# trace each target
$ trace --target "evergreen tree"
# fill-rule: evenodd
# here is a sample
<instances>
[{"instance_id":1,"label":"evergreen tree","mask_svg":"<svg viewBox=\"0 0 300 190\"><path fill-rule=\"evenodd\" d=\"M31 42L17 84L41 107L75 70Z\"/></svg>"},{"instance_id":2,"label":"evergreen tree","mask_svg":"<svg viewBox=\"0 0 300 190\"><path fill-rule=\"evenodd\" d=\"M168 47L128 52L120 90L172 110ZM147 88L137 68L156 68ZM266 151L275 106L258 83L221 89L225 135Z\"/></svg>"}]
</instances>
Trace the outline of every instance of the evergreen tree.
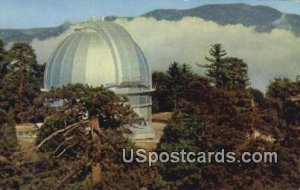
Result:
<instances>
[{"instance_id":1,"label":"evergreen tree","mask_svg":"<svg viewBox=\"0 0 300 190\"><path fill-rule=\"evenodd\" d=\"M19 189L20 182L21 180L20 176L21 170L17 166L17 160L14 155L17 149L18 142L17 141L14 120L14 114L11 108L8 113L3 110L0 110L0 189Z\"/></svg>"},{"instance_id":2,"label":"evergreen tree","mask_svg":"<svg viewBox=\"0 0 300 190\"><path fill-rule=\"evenodd\" d=\"M278 107L277 109L279 113L279 117L285 120L286 126L286 138L284 138L288 141L291 137L295 135L295 130L297 131L298 126L300 122L299 107L299 97L298 99L300 92L300 82L298 81L292 81L286 78L276 78L269 84L267 92L267 96L277 102Z\"/></svg>"},{"instance_id":3,"label":"evergreen tree","mask_svg":"<svg viewBox=\"0 0 300 190\"><path fill-rule=\"evenodd\" d=\"M239 189L243 188L250 189L297 189L299 185L297 178L300 173L300 168L297 163L299 162L297 158L300 153L296 145L299 141L299 134L294 131L288 146L285 145L283 136L280 128L283 124L270 112L267 104L261 107L257 105L256 101L252 98L252 94L247 91L228 91L223 89L213 88L204 82L199 81L191 85L187 92L191 95L186 97L184 102L178 109L189 115L182 117L174 116L169 125L165 128L164 133L158 148L159 151L165 151L181 149L190 150L211 151L215 152L224 149L226 154L227 151L235 152L238 158L244 151L253 152L273 151L278 153L278 163L218 163L213 161L212 163L178 163L174 164L166 163L162 163L161 174L170 186L176 189L211 189ZM193 122L185 122L190 120L184 118L193 118ZM191 128L195 130L190 133L187 131L192 131Z\"/></svg>"},{"instance_id":4,"label":"evergreen tree","mask_svg":"<svg viewBox=\"0 0 300 190\"><path fill-rule=\"evenodd\" d=\"M170 100L169 96L170 96L168 88L169 88L168 83L168 77L166 73L164 72L153 72L152 77L152 83L155 90L152 94L152 110L154 113L159 112L163 112L172 110L172 103Z\"/></svg>"},{"instance_id":5,"label":"evergreen tree","mask_svg":"<svg viewBox=\"0 0 300 190\"><path fill-rule=\"evenodd\" d=\"M173 116L171 120L168 124L164 129L164 134L161 139L157 149L158 152L166 152L171 153L176 151L180 153L183 149L187 152L197 152L202 151L203 133L203 129L201 125L197 125L196 121L192 115L182 112L177 111ZM160 171L161 174L168 183L169 188L174 189L182 189L183 187L186 189L193 189L193 186L196 181L201 181L201 164L197 163L183 163L169 163L161 164Z\"/></svg>"},{"instance_id":6,"label":"evergreen tree","mask_svg":"<svg viewBox=\"0 0 300 190\"><path fill-rule=\"evenodd\" d=\"M182 84L183 70L178 63L174 62L169 67L167 71L168 77L168 85L170 92L171 97L170 97L173 104L173 110L176 110L179 97L180 97L180 93L182 93L182 89L180 89L182 86Z\"/></svg>"},{"instance_id":7,"label":"evergreen tree","mask_svg":"<svg viewBox=\"0 0 300 190\"><path fill-rule=\"evenodd\" d=\"M111 189L129 188L154 187L159 184L159 176L155 169L147 169L146 165L128 164L122 163L122 148L134 148L134 146L123 137L123 132L126 132L123 126L141 122L141 120L131 109L126 103L126 98L117 96L112 92L102 87L94 88L78 84L79 85L70 85L60 88L53 89L49 92L40 95L35 101L35 105L28 112L21 115L30 120L45 120L37 139L37 149L41 152L43 156L49 157L52 163L46 170L35 174L43 177L37 181L31 178L30 183L24 185L29 187L31 183L36 183L36 186L41 187L46 183L48 187L70 189L87 188L87 186L92 189L113 188ZM53 173L48 178L42 173ZM59 102L63 104L59 107L53 107Z\"/></svg>"},{"instance_id":8,"label":"evergreen tree","mask_svg":"<svg viewBox=\"0 0 300 190\"><path fill-rule=\"evenodd\" d=\"M286 78L275 78L274 80L269 83L267 90L267 96L274 98L277 98L283 101L287 101L290 96L295 95L296 95L297 91L294 86L291 80Z\"/></svg>"},{"instance_id":9,"label":"evergreen tree","mask_svg":"<svg viewBox=\"0 0 300 190\"><path fill-rule=\"evenodd\" d=\"M207 69L206 75L214 80L214 82L218 88L224 86L224 82L226 82L226 79L227 69L224 64L224 58L227 54L227 53L223 48L221 44L214 44L209 51L209 55L210 53L211 57L205 57L206 60L210 62L210 64L202 65L197 64L199 66Z\"/></svg>"},{"instance_id":10,"label":"evergreen tree","mask_svg":"<svg viewBox=\"0 0 300 190\"><path fill-rule=\"evenodd\" d=\"M216 88L223 88L229 90L245 90L249 82L248 71L248 67L246 63L241 59L234 57L225 57L227 53L223 48L221 44L216 44L212 46L209 52L212 58L206 56L206 60L210 62L210 64L202 65L197 65L207 69L206 75L212 79L215 84Z\"/></svg>"},{"instance_id":11,"label":"evergreen tree","mask_svg":"<svg viewBox=\"0 0 300 190\"><path fill-rule=\"evenodd\" d=\"M155 108L155 110L160 111L175 111L179 102L183 97L185 93L187 87L189 83L197 78L197 77L192 71L190 66L186 64L180 64L176 62L170 64L168 70L164 73L159 73L157 72L153 73L153 85L155 86L156 90L153 95L153 100L154 104L159 106L159 108Z\"/></svg>"},{"instance_id":12,"label":"evergreen tree","mask_svg":"<svg viewBox=\"0 0 300 190\"><path fill-rule=\"evenodd\" d=\"M2 80L2 78L6 75L8 71L8 67L6 66L8 66L7 53L4 48L4 44L2 40L0 38L0 80Z\"/></svg>"},{"instance_id":13,"label":"evergreen tree","mask_svg":"<svg viewBox=\"0 0 300 190\"><path fill-rule=\"evenodd\" d=\"M12 47L8 52L8 64L2 64L2 71L4 75L0 82L1 86L0 89L1 93L0 98L0 104L2 108L8 111L10 107L13 108L16 113L16 116L21 112L26 110L32 103L35 97L40 93L40 89L42 85L42 79L43 75L42 72L43 66L39 66L36 61L36 57L32 48L28 44L22 43L15 43Z\"/></svg>"},{"instance_id":14,"label":"evergreen tree","mask_svg":"<svg viewBox=\"0 0 300 190\"><path fill-rule=\"evenodd\" d=\"M229 75L225 77L227 78L224 80L229 82L224 82L224 85L226 85L226 89L241 91L239 90L245 90L249 83L248 71L248 67L246 63L241 59L233 57L228 57L224 59L224 64L226 65L228 74Z\"/></svg>"},{"instance_id":15,"label":"evergreen tree","mask_svg":"<svg viewBox=\"0 0 300 190\"><path fill-rule=\"evenodd\" d=\"M0 41L0 61L3 61L4 57L6 53L4 48L4 44L1 38Z\"/></svg>"}]
</instances>

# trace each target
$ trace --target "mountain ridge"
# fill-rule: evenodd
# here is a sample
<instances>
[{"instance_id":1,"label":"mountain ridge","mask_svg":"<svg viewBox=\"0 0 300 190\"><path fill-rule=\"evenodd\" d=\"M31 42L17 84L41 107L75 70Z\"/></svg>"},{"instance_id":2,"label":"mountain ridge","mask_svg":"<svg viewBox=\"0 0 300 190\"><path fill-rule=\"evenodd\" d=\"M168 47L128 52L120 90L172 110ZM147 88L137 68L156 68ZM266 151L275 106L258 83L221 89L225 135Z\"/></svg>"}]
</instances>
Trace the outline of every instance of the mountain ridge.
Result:
<instances>
[{"instance_id":1,"label":"mountain ridge","mask_svg":"<svg viewBox=\"0 0 300 190\"><path fill-rule=\"evenodd\" d=\"M163 20L176 21L180 20L185 17L196 17L201 18L208 21L212 21L217 23L221 25L228 25L241 24L247 27L254 26L258 32L269 32L275 28L287 30L293 32L296 36L300 36L300 15L294 14L289 14L281 12L276 9L267 6L259 5L254 6L242 3L237 3L235 4L217 4L205 5L189 9L180 10L176 9L159 9L140 15L140 17L153 18L157 20ZM275 21L281 18L284 14L285 18L284 23L280 23L280 25L276 25Z\"/></svg>"},{"instance_id":2,"label":"mountain ridge","mask_svg":"<svg viewBox=\"0 0 300 190\"><path fill-rule=\"evenodd\" d=\"M178 21L186 17L195 17L214 22L220 25L228 25L241 24L247 27L255 27L257 32L269 32L276 28L280 29L284 29L293 33L298 37L300 37L300 15L294 14L289 14L281 12L276 9L266 6L258 5L254 6L243 3L237 3L233 4L216 4L204 5L189 9L157 9L146 13L136 17L126 17L110 16L106 17L106 20L113 21L119 18L130 20L138 17L153 18L159 21L161 20ZM26 29L0 29L0 38L2 38L6 44L16 41L21 41L30 42L34 39L37 38L41 40L51 37L59 35L68 29L72 24L68 22L56 27L49 27Z\"/></svg>"}]
</instances>

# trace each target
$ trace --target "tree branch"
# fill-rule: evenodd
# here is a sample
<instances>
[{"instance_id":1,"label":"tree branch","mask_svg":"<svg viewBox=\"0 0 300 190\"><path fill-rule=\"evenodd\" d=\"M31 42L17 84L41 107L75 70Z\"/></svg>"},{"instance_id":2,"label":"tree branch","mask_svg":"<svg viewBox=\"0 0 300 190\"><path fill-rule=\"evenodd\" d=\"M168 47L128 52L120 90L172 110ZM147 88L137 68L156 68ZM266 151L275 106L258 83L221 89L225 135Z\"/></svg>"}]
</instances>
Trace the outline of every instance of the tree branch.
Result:
<instances>
[{"instance_id":1,"label":"tree branch","mask_svg":"<svg viewBox=\"0 0 300 190\"><path fill-rule=\"evenodd\" d=\"M84 124L88 123L88 121L83 121L85 122L76 123L69 126L63 129L59 130L56 131L46 138L40 143L39 144L37 147L38 150L41 146L52 138L59 134L69 130L71 130L80 126Z\"/></svg>"}]
</instances>

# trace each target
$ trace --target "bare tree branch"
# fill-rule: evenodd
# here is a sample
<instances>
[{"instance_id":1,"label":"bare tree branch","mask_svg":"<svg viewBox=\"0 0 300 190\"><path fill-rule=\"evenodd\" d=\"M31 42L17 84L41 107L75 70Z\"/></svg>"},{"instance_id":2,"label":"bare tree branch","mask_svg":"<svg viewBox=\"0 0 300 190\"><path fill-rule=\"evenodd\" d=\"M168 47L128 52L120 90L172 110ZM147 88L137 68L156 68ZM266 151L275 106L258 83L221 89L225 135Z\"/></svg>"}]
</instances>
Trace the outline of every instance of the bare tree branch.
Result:
<instances>
[{"instance_id":1,"label":"bare tree branch","mask_svg":"<svg viewBox=\"0 0 300 190\"><path fill-rule=\"evenodd\" d=\"M84 124L88 123L88 121L84 121L82 122L73 124L63 129L59 130L56 131L46 138L40 143L39 144L37 147L38 150L41 146L52 138L59 134L69 130L71 130L75 128L79 127Z\"/></svg>"}]
</instances>

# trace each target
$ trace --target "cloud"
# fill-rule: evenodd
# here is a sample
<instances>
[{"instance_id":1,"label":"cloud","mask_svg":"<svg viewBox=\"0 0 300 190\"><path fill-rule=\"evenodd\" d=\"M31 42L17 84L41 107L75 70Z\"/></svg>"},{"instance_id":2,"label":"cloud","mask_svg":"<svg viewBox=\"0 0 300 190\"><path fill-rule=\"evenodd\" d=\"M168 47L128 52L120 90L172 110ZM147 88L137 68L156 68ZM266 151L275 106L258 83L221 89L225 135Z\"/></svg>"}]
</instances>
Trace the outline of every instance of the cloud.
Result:
<instances>
[{"instance_id":1,"label":"cloud","mask_svg":"<svg viewBox=\"0 0 300 190\"><path fill-rule=\"evenodd\" d=\"M40 63L44 63L48 61L48 59L58 45L73 31L72 29L68 29L60 35L55 37L51 37L46 40L40 40L36 38L30 44L33 48L34 49L37 56L37 61Z\"/></svg>"},{"instance_id":2,"label":"cloud","mask_svg":"<svg viewBox=\"0 0 300 190\"><path fill-rule=\"evenodd\" d=\"M158 71L166 70L169 64L174 61L192 64L195 72L203 74L203 70L195 65L195 63L207 63L204 57L208 56L208 52L211 44L218 43L222 43L224 47L227 51L229 56L234 56L242 58L248 63L251 80L252 85L264 91L269 81L275 77L288 77L294 79L300 72L300 56L299 52L300 46L300 38L295 37L291 32L276 29L269 33L258 33L252 28L248 28L241 25L233 25L221 26L213 22L204 20L197 18L185 18L180 21L157 21L153 19L137 18L131 21L121 20L116 21L130 32L133 38L141 47L144 51L147 57L153 71L160 70Z\"/></svg>"},{"instance_id":3,"label":"cloud","mask_svg":"<svg viewBox=\"0 0 300 190\"><path fill-rule=\"evenodd\" d=\"M143 50L153 71L165 71L170 63L174 61L191 64L195 73L203 74L203 70L195 65L196 62L202 64L207 63L204 57L208 56L208 52L211 44L218 43L222 43L229 56L234 56L242 58L248 63L251 80L252 85L264 91L269 81L275 77L288 77L294 79L300 72L300 56L299 52L300 46L300 38L295 37L292 33L284 30L274 30L270 33L258 33L252 28L248 28L241 25L232 25L222 26L210 21L205 21L201 19L188 17L180 21L157 21L151 18L137 18L130 21L120 19L115 21L128 30L132 37L140 46ZM35 39L32 43L33 48L35 49L40 62L45 62L50 54L54 51L55 47L72 31L68 30L58 37L54 37L44 41Z\"/></svg>"}]
</instances>

